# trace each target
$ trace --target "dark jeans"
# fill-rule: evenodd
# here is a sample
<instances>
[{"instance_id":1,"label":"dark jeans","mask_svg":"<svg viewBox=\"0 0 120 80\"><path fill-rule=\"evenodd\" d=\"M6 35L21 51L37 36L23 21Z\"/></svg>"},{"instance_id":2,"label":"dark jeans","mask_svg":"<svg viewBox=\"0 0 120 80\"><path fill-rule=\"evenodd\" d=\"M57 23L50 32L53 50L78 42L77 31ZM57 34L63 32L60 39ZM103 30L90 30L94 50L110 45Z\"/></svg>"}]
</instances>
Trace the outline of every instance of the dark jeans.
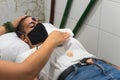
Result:
<instances>
[{"instance_id":1,"label":"dark jeans","mask_svg":"<svg viewBox=\"0 0 120 80\"><path fill-rule=\"evenodd\" d=\"M111 65L104 62L105 61L99 60L94 60L94 63L90 65L78 67L76 66L74 66L75 70L68 75L65 79L66 80L120 80L120 70L118 70Z\"/></svg>"}]
</instances>

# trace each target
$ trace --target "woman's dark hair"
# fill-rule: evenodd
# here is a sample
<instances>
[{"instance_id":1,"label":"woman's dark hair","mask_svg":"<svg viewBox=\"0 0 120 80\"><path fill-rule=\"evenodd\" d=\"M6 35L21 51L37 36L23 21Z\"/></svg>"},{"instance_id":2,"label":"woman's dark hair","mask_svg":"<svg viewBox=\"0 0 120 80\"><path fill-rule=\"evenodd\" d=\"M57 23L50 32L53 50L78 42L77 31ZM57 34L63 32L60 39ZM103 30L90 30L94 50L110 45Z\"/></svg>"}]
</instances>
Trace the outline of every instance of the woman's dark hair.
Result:
<instances>
[{"instance_id":1,"label":"woman's dark hair","mask_svg":"<svg viewBox=\"0 0 120 80\"><path fill-rule=\"evenodd\" d=\"M22 19L21 19L17 27L15 33L16 31L17 36L19 37L23 34L25 33L23 27L23 25L22 25L25 19L29 17L32 17L30 16L26 16Z\"/></svg>"}]
</instances>

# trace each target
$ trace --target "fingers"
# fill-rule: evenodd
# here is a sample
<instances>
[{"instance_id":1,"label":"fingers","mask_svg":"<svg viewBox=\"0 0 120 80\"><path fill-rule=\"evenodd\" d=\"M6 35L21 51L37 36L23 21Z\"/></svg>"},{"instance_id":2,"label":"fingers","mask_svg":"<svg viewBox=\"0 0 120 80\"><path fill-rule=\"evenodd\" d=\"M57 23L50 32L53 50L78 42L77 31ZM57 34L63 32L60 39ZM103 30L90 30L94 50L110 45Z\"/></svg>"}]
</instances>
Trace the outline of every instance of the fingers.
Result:
<instances>
[{"instance_id":1,"label":"fingers","mask_svg":"<svg viewBox=\"0 0 120 80\"><path fill-rule=\"evenodd\" d=\"M54 31L48 36L52 39L49 40L54 41L55 44L58 45L62 45L70 36L70 34L66 32Z\"/></svg>"},{"instance_id":2,"label":"fingers","mask_svg":"<svg viewBox=\"0 0 120 80\"><path fill-rule=\"evenodd\" d=\"M69 38L70 37L70 33L66 32L63 32L64 36L63 36L65 40Z\"/></svg>"},{"instance_id":3,"label":"fingers","mask_svg":"<svg viewBox=\"0 0 120 80\"><path fill-rule=\"evenodd\" d=\"M27 15L22 15L24 16L21 16L17 18L13 21L12 22L13 26L16 28L18 25L21 19L25 18Z\"/></svg>"}]
</instances>

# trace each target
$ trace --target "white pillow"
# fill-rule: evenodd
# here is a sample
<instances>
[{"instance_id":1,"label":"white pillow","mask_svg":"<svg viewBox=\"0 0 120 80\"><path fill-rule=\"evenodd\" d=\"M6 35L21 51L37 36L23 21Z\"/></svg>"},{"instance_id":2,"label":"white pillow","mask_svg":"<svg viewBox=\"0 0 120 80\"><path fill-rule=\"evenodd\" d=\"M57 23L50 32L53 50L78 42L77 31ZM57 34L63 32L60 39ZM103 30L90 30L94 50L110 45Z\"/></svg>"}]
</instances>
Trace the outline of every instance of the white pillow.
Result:
<instances>
[{"instance_id":1,"label":"white pillow","mask_svg":"<svg viewBox=\"0 0 120 80\"><path fill-rule=\"evenodd\" d=\"M0 59L3 60L15 61L18 54L20 54L24 52L25 52L25 51L30 49L28 45L19 38L18 37L16 34L17 33L11 32L13 33L7 33L1 36L0 37Z\"/></svg>"}]
</instances>

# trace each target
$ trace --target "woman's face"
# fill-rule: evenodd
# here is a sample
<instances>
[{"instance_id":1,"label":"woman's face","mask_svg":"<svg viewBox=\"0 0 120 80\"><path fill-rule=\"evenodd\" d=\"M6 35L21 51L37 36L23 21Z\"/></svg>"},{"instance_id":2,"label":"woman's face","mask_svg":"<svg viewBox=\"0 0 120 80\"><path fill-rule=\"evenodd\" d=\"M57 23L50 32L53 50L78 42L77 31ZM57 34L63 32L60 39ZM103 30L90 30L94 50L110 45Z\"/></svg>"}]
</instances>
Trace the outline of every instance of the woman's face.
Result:
<instances>
[{"instance_id":1,"label":"woman's face","mask_svg":"<svg viewBox=\"0 0 120 80\"><path fill-rule=\"evenodd\" d=\"M36 25L37 23L38 25L39 20L35 18L31 17L29 17L25 19L22 24L22 28L25 33L25 35L21 36L21 38L24 42L29 43L27 44L31 47L35 47L31 44L31 42L28 37L27 34L31 31L33 30Z\"/></svg>"},{"instance_id":2,"label":"woman's face","mask_svg":"<svg viewBox=\"0 0 120 80\"><path fill-rule=\"evenodd\" d=\"M38 19L31 17L29 17L25 19L22 25L25 33L28 34L33 28L34 30L34 28L39 21Z\"/></svg>"}]
</instances>

